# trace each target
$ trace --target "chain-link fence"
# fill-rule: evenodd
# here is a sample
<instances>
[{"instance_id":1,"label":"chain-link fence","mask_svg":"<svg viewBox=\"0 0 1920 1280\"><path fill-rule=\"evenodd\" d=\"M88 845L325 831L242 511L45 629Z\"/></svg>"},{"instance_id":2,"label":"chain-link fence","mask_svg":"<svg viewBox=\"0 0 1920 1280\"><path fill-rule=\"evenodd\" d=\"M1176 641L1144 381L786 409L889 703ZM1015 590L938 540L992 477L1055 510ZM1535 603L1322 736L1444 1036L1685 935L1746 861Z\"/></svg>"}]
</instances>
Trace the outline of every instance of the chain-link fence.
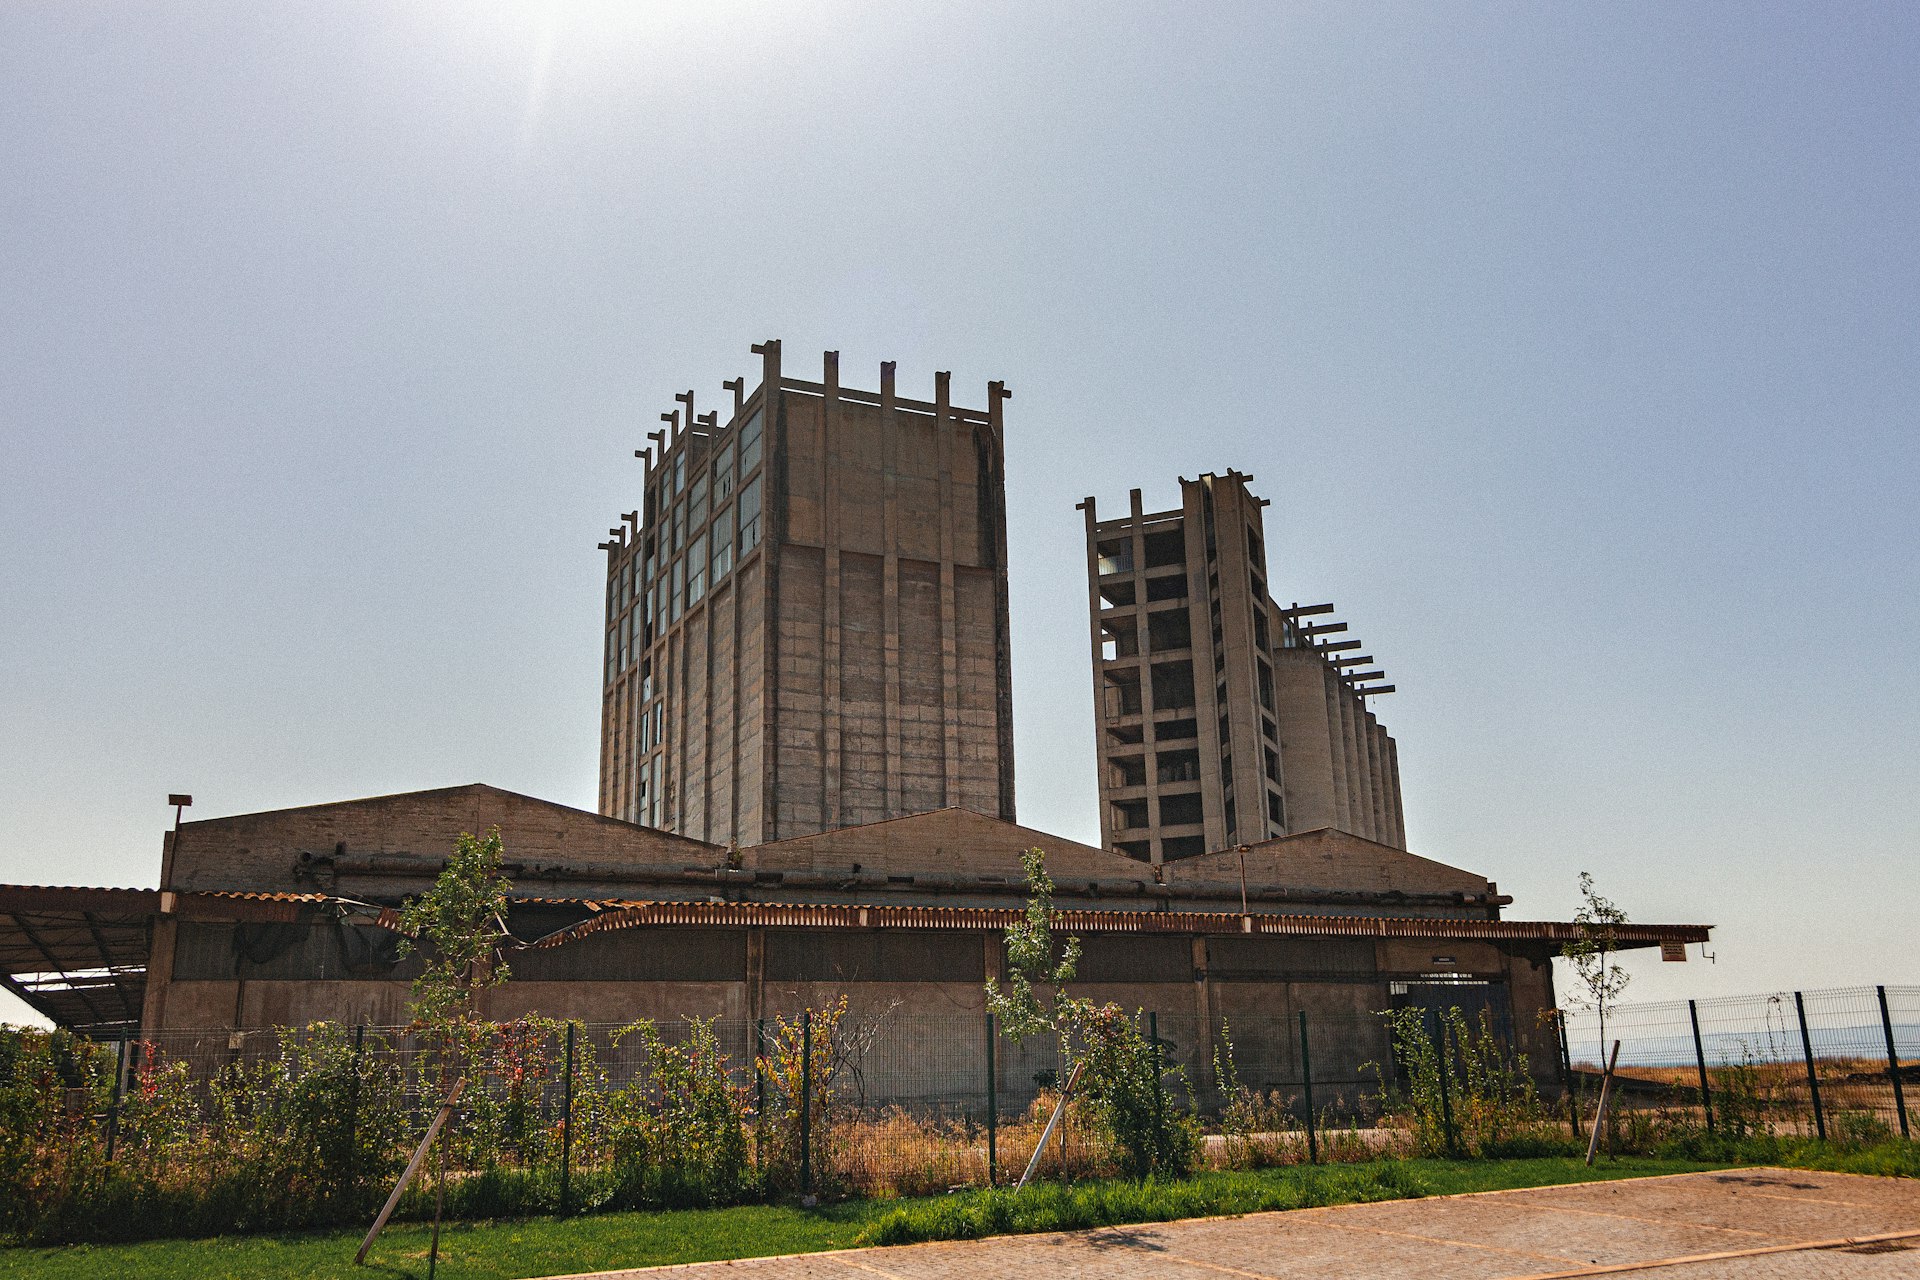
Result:
<instances>
[{"instance_id":1,"label":"chain-link fence","mask_svg":"<svg viewBox=\"0 0 1920 1280\"><path fill-rule=\"evenodd\" d=\"M1758 1132L1855 1139L1912 1135L1920 1092L1920 986L1842 988L1617 1006L1607 1010L1604 1028L1596 1010L1573 1011L1566 1016L1567 1064L1575 1087L1592 1091L1615 1042L1619 1042L1616 1098L1623 1109L1684 1109L1696 1114L1704 1127L1737 1136Z\"/></svg>"}]
</instances>

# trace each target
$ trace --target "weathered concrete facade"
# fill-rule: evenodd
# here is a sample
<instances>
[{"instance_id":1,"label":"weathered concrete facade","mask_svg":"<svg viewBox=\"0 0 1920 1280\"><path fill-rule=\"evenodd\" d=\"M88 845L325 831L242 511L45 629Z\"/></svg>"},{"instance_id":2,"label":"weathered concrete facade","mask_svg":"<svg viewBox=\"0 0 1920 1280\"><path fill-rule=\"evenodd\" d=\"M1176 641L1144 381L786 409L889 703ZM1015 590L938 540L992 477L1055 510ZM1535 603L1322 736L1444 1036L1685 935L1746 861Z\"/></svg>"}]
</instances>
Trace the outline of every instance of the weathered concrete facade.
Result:
<instances>
[{"instance_id":1,"label":"weathered concrete facade","mask_svg":"<svg viewBox=\"0 0 1920 1280\"><path fill-rule=\"evenodd\" d=\"M166 886L155 896L142 1025L146 1034L203 1033L330 1020L379 1026L403 1023L416 960L399 958L391 906L429 886L460 832L500 826L514 884L512 982L484 996L484 1012L503 1019L527 1012L599 1023L703 1016L743 1022L825 1006L845 994L857 1016L886 1011L952 1046L915 1045L916 1061L973 1062L985 1014L983 982L1003 974L1003 932L1025 905L1020 851L1041 846L1055 882L1060 929L1084 942L1077 991L1155 1013L1195 1082L1210 1080L1214 1027L1229 1021L1243 1066L1279 1081L1296 1061L1298 1013L1305 1010L1322 1036L1315 1078L1346 1080L1386 1051L1375 1011L1400 1003L1471 1000L1497 1013L1543 1073L1553 1065L1536 1013L1553 1005L1550 960L1570 926L1500 920L1505 899L1487 878L1333 830L1305 833L1159 867L958 808L731 850L478 785L187 823L165 848ZM1034 1051L1006 1054L1009 1082L1032 1076ZM1674 930L1642 925L1645 946ZM911 1086L939 1093L939 1076Z\"/></svg>"},{"instance_id":2,"label":"weathered concrete facade","mask_svg":"<svg viewBox=\"0 0 1920 1280\"><path fill-rule=\"evenodd\" d=\"M608 556L600 811L711 842L741 846L952 806L1012 819L1014 806L1001 384L990 383L985 411L953 406L943 372L930 402L898 397L892 364L883 365L877 394L840 386L837 353L828 352L819 383L785 377L778 341L754 347L763 364L761 384L750 393L735 379L726 422L696 410L692 391L653 438L643 502L602 545Z\"/></svg>"},{"instance_id":3,"label":"weathered concrete facade","mask_svg":"<svg viewBox=\"0 0 1920 1280\"><path fill-rule=\"evenodd\" d=\"M1103 842L1110 849L1156 865L1281 835L1330 827L1395 847L1405 847L1395 743L1365 704L1367 696L1388 692L1369 655L1344 656L1358 641L1321 641L1346 625L1306 620L1331 611L1330 605L1282 608L1270 597L1262 500L1249 493L1244 475L1232 471L1181 481L1181 509L1146 513L1136 488L1126 517L1101 522L1092 496L1084 500Z\"/></svg>"}]
</instances>

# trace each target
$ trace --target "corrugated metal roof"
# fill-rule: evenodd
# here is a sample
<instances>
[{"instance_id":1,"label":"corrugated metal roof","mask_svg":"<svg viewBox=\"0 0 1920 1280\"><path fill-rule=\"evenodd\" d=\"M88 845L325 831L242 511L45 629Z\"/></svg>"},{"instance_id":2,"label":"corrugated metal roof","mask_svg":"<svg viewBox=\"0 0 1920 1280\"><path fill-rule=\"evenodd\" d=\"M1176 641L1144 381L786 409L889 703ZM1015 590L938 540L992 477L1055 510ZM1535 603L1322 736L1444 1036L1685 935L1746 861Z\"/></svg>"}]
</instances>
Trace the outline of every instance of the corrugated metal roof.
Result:
<instances>
[{"instance_id":1,"label":"corrugated metal roof","mask_svg":"<svg viewBox=\"0 0 1920 1280\"><path fill-rule=\"evenodd\" d=\"M1063 910L1054 915L1054 930L1069 933L1150 933L1429 938L1566 942L1581 938L1580 928L1568 922L1395 917ZM838 928L890 928L998 931L1024 919L1024 912L1014 909L737 903L652 902L623 904L541 939L535 946L556 947L592 933L636 927L682 925ZM1614 930L1618 942L1626 947L1651 946L1666 942L1700 942L1708 940L1710 925L1621 925Z\"/></svg>"}]
</instances>

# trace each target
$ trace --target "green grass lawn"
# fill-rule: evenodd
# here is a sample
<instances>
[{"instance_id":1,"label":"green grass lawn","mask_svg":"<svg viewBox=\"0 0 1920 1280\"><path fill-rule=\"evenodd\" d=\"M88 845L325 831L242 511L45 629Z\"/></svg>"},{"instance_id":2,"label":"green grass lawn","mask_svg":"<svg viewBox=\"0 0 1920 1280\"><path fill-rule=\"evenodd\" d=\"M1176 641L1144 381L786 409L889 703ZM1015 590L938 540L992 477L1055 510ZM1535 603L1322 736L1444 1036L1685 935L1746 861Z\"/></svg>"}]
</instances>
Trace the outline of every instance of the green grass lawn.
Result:
<instances>
[{"instance_id":1,"label":"green grass lawn","mask_svg":"<svg viewBox=\"0 0 1920 1280\"><path fill-rule=\"evenodd\" d=\"M1719 1168L1725 1164L1634 1158L1609 1159L1593 1170L1574 1158L1498 1161L1399 1161L1210 1174L1166 1185L1099 1182L1034 1188L1017 1197L1006 1191L966 1192L917 1200L857 1201L811 1209L770 1206L452 1224L442 1229L439 1275L451 1280L516 1280L523 1277L845 1248L864 1243L1058 1229L1278 1208L1490 1190ZM0 1249L0 1278L32 1276L37 1280L98 1280L101 1276L250 1280L334 1277L424 1277L429 1228L409 1222L389 1227L375 1247L367 1269L355 1269L351 1260L363 1232L356 1230L36 1249Z\"/></svg>"}]
</instances>

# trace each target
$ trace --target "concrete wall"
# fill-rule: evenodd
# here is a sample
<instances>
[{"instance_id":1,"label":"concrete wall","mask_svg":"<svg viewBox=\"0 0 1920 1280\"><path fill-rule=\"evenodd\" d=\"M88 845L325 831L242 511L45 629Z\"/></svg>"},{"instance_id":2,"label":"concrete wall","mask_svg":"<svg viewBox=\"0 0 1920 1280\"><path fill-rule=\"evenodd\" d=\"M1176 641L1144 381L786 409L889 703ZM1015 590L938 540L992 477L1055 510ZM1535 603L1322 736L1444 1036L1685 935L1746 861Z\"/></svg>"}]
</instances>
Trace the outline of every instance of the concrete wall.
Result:
<instances>
[{"instance_id":1,"label":"concrete wall","mask_svg":"<svg viewBox=\"0 0 1920 1280\"><path fill-rule=\"evenodd\" d=\"M432 877L396 880L334 873L341 860L393 857L445 860L461 832L480 834L497 824L511 863L527 868L528 889L538 891L537 866L553 863L593 863L621 867L714 865L724 852L713 846L480 784L184 823L164 871L163 887L184 890L283 892L349 886L371 890L383 885L391 892L418 892ZM619 893L620 885L610 880L601 883L573 882L572 892Z\"/></svg>"},{"instance_id":2,"label":"concrete wall","mask_svg":"<svg viewBox=\"0 0 1920 1280\"><path fill-rule=\"evenodd\" d=\"M1225 1022L1242 1084L1294 1093L1301 1082L1299 1016L1307 1015L1318 1101L1331 1101L1373 1088L1369 1062L1391 1069L1389 1047L1378 1012L1396 1003L1393 984L1444 971L1506 992L1518 1047L1544 1081L1555 1079L1555 1041L1539 1014L1551 1005L1550 967L1543 957L1485 943L1106 935L1088 939L1087 980L1074 984L1076 994L1154 1013L1169 1056L1206 1097L1215 1085L1213 1063ZM614 1025L643 1017L667 1024L691 1015L741 1022L789 1018L848 999L848 1031L867 1030L873 1047L863 1070L870 1100L945 1102L984 1092L985 978L1003 971L1000 937L994 933L894 931L904 950L898 969L913 971L918 949L953 971L909 981L879 977L832 981L777 976L836 953L807 953L808 942L875 944L880 932L751 929L735 960L745 971L728 981L630 981L611 969L588 981L515 980L483 997L483 1012L501 1020L528 1013ZM212 1031L215 1042L229 1029L302 1024L317 1020L392 1026L406 1021L406 983L396 981L196 980L171 983L156 1032ZM1032 1096L1038 1075L1056 1067L1054 1045L1001 1043L996 1062L1003 1108L1017 1110ZM618 944L634 955L677 945L675 930L660 928ZM1147 980L1118 980L1130 946L1154 952ZM1247 968L1247 942L1264 943L1282 969L1264 977Z\"/></svg>"}]
</instances>

